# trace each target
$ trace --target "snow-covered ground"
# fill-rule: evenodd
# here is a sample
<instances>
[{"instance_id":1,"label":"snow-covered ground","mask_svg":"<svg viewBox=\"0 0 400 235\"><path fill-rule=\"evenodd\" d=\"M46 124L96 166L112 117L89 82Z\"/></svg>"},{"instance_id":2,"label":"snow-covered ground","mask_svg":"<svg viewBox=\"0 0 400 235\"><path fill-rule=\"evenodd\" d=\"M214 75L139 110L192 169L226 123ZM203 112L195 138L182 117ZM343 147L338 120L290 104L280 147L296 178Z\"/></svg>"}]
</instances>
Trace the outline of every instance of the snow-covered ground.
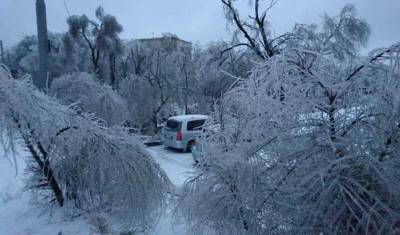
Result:
<instances>
[{"instance_id":1,"label":"snow-covered ground","mask_svg":"<svg viewBox=\"0 0 400 235\"><path fill-rule=\"evenodd\" d=\"M65 209L54 208L53 210L44 210L41 206L36 205L32 202L30 192L24 189L24 181L26 177L24 173L25 164L24 159L28 154L19 148L17 157L16 155L18 172L12 160L12 156L6 157L0 146L0 235L4 234L11 235L45 235L49 234L78 235L96 234L95 229L87 220L81 216L74 219L69 219L69 216L65 216ZM193 172L193 162L191 154L183 153L166 148L162 146L158 146L149 148L149 152L165 171L175 186L180 187L184 182ZM173 225L170 210L168 210L154 230L149 234L160 235L177 235L186 234L185 229L183 225Z\"/></svg>"},{"instance_id":2,"label":"snow-covered ground","mask_svg":"<svg viewBox=\"0 0 400 235\"><path fill-rule=\"evenodd\" d=\"M66 220L68 217L64 216L65 210L56 209L47 211L33 203L30 192L24 189L26 176L24 175L25 163L24 158L28 155L20 146L15 157L17 163L15 166L12 155L6 157L2 147L0 147L0 235L21 235L58 234L62 231L62 234L93 234L93 229L84 218L80 217L74 220L70 219Z\"/></svg>"},{"instance_id":3,"label":"snow-covered ground","mask_svg":"<svg viewBox=\"0 0 400 235\"><path fill-rule=\"evenodd\" d=\"M183 153L178 150L171 149L161 145L161 146L147 148L152 155L155 161L159 163L166 173L174 185L178 187L182 185L186 179L192 175L194 170L193 165L193 159L191 153Z\"/></svg>"},{"instance_id":4,"label":"snow-covered ground","mask_svg":"<svg viewBox=\"0 0 400 235\"><path fill-rule=\"evenodd\" d=\"M167 148L163 146L158 146L149 148L149 151L152 155L155 161L157 161L167 174L172 182L176 187L180 187L188 177L192 174L194 170L193 165L193 159L190 153L183 153L180 151ZM152 234L157 235L182 235L186 234L185 227L184 225L173 225L173 224L170 208L165 215L161 218L159 223L155 230Z\"/></svg>"}]
</instances>

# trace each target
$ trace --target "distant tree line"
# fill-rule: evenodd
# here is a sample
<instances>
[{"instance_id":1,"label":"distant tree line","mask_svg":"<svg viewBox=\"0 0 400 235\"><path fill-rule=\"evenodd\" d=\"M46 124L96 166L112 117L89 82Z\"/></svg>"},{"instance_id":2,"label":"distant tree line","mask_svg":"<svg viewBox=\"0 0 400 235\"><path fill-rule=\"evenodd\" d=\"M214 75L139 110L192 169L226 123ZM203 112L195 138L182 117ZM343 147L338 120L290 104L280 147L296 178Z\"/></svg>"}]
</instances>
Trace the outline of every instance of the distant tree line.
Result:
<instances>
[{"instance_id":1,"label":"distant tree line","mask_svg":"<svg viewBox=\"0 0 400 235\"><path fill-rule=\"evenodd\" d=\"M115 95L122 97L128 109L124 123L141 132L150 134L158 132L158 126L172 115L188 113L208 113L213 109L214 105L237 77L248 77L254 55L248 49L244 50L240 49L223 51L230 46L228 42L217 42L202 46L194 45L192 51L171 50L171 42L167 40L161 44L146 44L139 40L121 40L119 36L123 29L115 17L107 14L99 7L96 11L96 19L92 20L85 15L74 15L67 18L68 32L64 34L56 33L49 33L49 63L51 82L57 85L57 89L48 88L52 92L68 92L71 86L65 82L62 88L57 80L67 74L71 78L70 82L74 83L74 77L82 77L79 73L93 74L86 79L94 79L100 84L111 87L115 91ZM6 52L6 64L21 77L25 74L31 74L33 80L37 76L38 70L37 40L35 36L26 36L15 46ZM76 94L67 100L72 103L80 101L80 97Z\"/></svg>"}]
</instances>

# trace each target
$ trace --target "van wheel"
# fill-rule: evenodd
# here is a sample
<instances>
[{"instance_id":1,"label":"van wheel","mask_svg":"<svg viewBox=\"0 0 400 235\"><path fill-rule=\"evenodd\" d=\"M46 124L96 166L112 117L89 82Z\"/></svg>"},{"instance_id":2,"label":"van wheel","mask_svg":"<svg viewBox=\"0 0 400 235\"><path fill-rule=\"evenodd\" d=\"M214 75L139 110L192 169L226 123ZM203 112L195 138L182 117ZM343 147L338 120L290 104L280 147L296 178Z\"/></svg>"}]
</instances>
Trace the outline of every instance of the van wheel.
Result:
<instances>
[{"instance_id":1,"label":"van wheel","mask_svg":"<svg viewBox=\"0 0 400 235\"><path fill-rule=\"evenodd\" d=\"M195 141L193 140L189 142L186 148L186 152L192 152L193 147L195 146Z\"/></svg>"}]
</instances>

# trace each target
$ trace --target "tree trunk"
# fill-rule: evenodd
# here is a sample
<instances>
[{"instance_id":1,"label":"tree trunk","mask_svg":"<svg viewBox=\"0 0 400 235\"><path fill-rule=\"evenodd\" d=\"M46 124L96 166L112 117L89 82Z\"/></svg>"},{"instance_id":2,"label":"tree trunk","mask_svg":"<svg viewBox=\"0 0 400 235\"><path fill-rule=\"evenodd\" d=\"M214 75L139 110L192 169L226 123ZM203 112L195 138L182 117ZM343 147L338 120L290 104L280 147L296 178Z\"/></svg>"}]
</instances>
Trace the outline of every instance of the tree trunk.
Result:
<instances>
[{"instance_id":1,"label":"tree trunk","mask_svg":"<svg viewBox=\"0 0 400 235\"><path fill-rule=\"evenodd\" d=\"M39 153L35 150L35 148L31 142L29 141L28 137L24 136L24 140L26 144L34 159L40 168L50 187L54 194L56 200L60 206L61 207L63 207L64 203L64 197L61 189L59 185L54 176L54 173L47 158L47 154L39 142L38 147L43 156L41 157Z\"/></svg>"},{"instance_id":2,"label":"tree trunk","mask_svg":"<svg viewBox=\"0 0 400 235\"><path fill-rule=\"evenodd\" d=\"M110 71L110 80L111 78L110 84L113 89L116 90L118 85L117 83L116 76L116 59L114 55L110 55L109 57Z\"/></svg>"},{"instance_id":3,"label":"tree trunk","mask_svg":"<svg viewBox=\"0 0 400 235\"><path fill-rule=\"evenodd\" d=\"M31 154L33 158L39 167L48 184L53 192L56 200L62 208L64 204L64 197L61 189L59 185L54 176L54 173L50 165L49 159L47 153L40 142L37 143L37 148L41 154L39 154L31 140L31 136L24 133L22 129L18 119L14 117L14 120L17 126L21 133L21 135ZM28 129L30 129L29 123L27 123ZM29 130L30 134L32 135L33 131Z\"/></svg>"}]
</instances>

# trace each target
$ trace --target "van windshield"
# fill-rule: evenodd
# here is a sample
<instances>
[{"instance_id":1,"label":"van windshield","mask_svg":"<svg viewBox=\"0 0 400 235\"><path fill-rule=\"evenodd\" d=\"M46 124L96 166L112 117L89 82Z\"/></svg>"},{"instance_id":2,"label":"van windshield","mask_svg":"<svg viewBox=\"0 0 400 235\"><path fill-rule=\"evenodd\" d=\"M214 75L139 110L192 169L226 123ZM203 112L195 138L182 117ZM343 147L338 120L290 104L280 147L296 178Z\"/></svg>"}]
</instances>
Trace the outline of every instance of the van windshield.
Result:
<instances>
[{"instance_id":1,"label":"van windshield","mask_svg":"<svg viewBox=\"0 0 400 235\"><path fill-rule=\"evenodd\" d=\"M168 120L166 124L166 128L169 130L179 130L181 125L181 122L174 120Z\"/></svg>"}]
</instances>

